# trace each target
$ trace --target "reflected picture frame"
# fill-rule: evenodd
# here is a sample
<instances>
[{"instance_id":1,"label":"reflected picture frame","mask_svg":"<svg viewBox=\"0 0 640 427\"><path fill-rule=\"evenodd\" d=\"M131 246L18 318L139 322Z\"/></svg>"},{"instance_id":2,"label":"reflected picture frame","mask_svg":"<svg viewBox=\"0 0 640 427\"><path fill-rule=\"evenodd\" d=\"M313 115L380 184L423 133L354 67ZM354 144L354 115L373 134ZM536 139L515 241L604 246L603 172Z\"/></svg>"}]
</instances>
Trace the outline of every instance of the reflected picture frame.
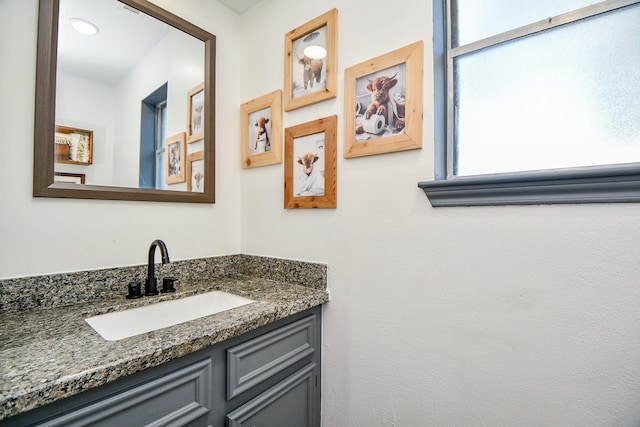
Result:
<instances>
[{"instance_id":1,"label":"reflected picture frame","mask_svg":"<svg viewBox=\"0 0 640 427\"><path fill-rule=\"evenodd\" d=\"M282 163L282 90L277 90L241 104L241 155L242 159L241 166L245 169Z\"/></svg>"},{"instance_id":2,"label":"reflected picture frame","mask_svg":"<svg viewBox=\"0 0 640 427\"><path fill-rule=\"evenodd\" d=\"M91 165L93 162L93 131L89 130L57 125L55 127L55 163L59 163L81 165Z\"/></svg>"},{"instance_id":3,"label":"reflected picture frame","mask_svg":"<svg viewBox=\"0 0 640 427\"><path fill-rule=\"evenodd\" d=\"M59 183L68 183L81 184L85 184L85 174L74 173L58 172L54 172L54 182Z\"/></svg>"},{"instance_id":4,"label":"reflected picture frame","mask_svg":"<svg viewBox=\"0 0 640 427\"><path fill-rule=\"evenodd\" d=\"M286 128L285 133L284 204L284 209L313 208L337 208L337 116L334 115Z\"/></svg>"},{"instance_id":5,"label":"reflected picture frame","mask_svg":"<svg viewBox=\"0 0 640 427\"><path fill-rule=\"evenodd\" d=\"M422 40L345 69L344 74L344 158L359 157L422 148L423 108L423 66L424 48ZM372 90L387 92L387 101L383 103L373 100L371 94Z\"/></svg>"},{"instance_id":6,"label":"reflected picture frame","mask_svg":"<svg viewBox=\"0 0 640 427\"><path fill-rule=\"evenodd\" d=\"M173 184L185 182L186 178L185 168L186 170L186 139L185 132L181 132L166 139L165 149L166 165L166 184Z\"/></svg>"},{"instance_id":7,"label":"reflected picture frame","mask_svg":"<svg viewBox=\"0 0 640 427\"><path fill-rule=\"evenodd\" d=\"M192 192L204 192L204 185L206 172L204 166L204 151L199 151L187 155L187 161L186 169L187 173L187 191Z\"/></svg>"},{"instance_id":8,"label":"reflected picture frame","mask_svg":"<svg viewBox=\"0 0 640 427\"><path fill-rule=\"evenodd\" d=\"M205 114L204 110L205 106L204 99L204 82L203 82L191 89L188 93L187 124L187 142L192 143L204 139L204 122Z\"/></svg>"},{"instance_id":9,"label":"reflected picture frame","mask_svg":"<svg viewBox=\"0 0 640 427\"><path fill-rule=\"evenodd\" d=\"M292 30L285 35L284 94L284 111L290 111L336 97L337 93L337 28L338 10L335 8ZM324 49L324 53L313 53L318 51L318 47Z\"/></svg>"}]
</instances>

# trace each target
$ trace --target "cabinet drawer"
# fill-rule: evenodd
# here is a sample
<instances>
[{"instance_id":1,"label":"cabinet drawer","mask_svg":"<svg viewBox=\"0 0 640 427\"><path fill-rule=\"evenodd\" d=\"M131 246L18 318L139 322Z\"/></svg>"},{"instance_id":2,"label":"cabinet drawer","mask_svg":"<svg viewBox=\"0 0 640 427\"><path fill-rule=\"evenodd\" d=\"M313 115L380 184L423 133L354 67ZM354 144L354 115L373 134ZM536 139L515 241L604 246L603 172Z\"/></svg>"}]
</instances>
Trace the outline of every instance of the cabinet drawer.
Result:
<instances>
[{"instance_id":1,"label":"cabinet drawer","mask_svg":"<svg viewBox=\"0 0 640 427\"><path fill-rule=\"evenodd\" d=\"M134 387L58 416L39 425L48 427L59 426L141 426L189 425L197 420L206 420L206 415L210 412L211 402L210 394L211 386L211 358L206 358Z\"/></svg>"},{"instance_id":2,"label":"cabinet drawer","mask_svg":"<svg viewBox=\"0 0 640 427\"><path fill-rule=\"evenodd\" d=\"M316 364L311 363L258 396L235 410L227 414L227 426L232 427L281 426L314 427L315 402L314 395Z\"/></svg>"},{"instance_id":3,"label":"cabinet drawer","mask_svg":"<svg viewBox=\"0 0 640 427\"><path fill-rule=\"evenodd\" d=\"M227 350L227 399L231 399L302 360L312 355L315 350L314 345L315 339L314 335L316 318L314 314L271 332L265 334Z\"/></svg>"}]
</instances>

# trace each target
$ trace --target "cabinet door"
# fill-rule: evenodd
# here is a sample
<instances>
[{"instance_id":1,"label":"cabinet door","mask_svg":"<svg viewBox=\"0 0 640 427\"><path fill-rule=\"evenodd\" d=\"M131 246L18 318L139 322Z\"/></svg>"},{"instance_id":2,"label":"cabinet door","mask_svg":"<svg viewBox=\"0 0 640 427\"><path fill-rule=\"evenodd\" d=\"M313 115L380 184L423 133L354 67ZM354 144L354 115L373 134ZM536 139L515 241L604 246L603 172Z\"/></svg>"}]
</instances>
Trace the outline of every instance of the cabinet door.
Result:
<instances>
[{"instance_id":1,"label":"cabinet door","mask_svg":"<svg viewBox=\"0 0 640 427\"><path fill-rule=\"evenodd\" d=\"M211 359L208 358L176 370L153 380L82 407L38 425L47 427L60 426L68 427L75 426L109 427L144 426L200 426L206 424L210 410L211 368Z\"/></svg>"},{"instance_id":2,"label":"cabinet door","mask_svg":"<svg viewBox=\"0 0 640 427\"><path fill-rule=\"evenodd\" d=\"M242 343L227 350L227 399L232 399L270 378L304 360L314 355L316 342L316 315L311 315L282 327Z\"/></svg>"},{"instance_id":3,"label":"cabinet door","mask_svg":"<svg viewBox=\"0 0 640 427\"><path fill-rule=\"evenodd\" d=\"M315 427L314 411L316 383L316 363L311 363L237 409L227 414L227 422L229 427L281 427L285 426L308 427Z\"/></svg>"}]
</instances>

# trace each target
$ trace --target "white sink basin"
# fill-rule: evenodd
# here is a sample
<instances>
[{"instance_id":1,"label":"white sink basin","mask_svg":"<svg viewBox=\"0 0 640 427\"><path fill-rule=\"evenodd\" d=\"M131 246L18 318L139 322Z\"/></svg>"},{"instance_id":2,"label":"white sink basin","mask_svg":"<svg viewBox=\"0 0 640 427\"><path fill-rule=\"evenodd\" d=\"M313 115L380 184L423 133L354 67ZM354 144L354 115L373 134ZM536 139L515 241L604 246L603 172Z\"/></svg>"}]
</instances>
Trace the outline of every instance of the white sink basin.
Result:
<instances>
[{"instance_id":1,"label":"white sink basin","mask_svg":"<svg viewBox=\"0 0 640 427\"><path fill-rule=\"evenodd\" d=\"M221 291L213 291L180 299L162 302L154 304L96 316L84 319L88 324L106 340L114 341L185 322L249 304L256 301Z\"/></svg>"}]
</instances>

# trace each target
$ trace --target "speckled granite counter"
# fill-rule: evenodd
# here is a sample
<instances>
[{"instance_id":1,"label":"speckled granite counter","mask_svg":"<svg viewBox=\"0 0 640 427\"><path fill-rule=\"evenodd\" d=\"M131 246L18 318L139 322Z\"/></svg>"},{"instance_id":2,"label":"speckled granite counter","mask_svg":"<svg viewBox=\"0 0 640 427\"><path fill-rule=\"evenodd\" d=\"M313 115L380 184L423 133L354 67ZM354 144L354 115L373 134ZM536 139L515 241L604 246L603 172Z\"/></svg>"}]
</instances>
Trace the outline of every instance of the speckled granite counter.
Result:
<instances>
[{"instance_id":1,"label":"speckled granite counter","mask_svg":"<svg viewBox=\"0 0 640 427\"><path fill-rule=\"evenodd\" d=\"M5 302L0 315L0 420L104 384L220 342L328 301L326 286L326 265L238 255L205 260L205 264L224 265L231 260L235 267L214 271L205 266L197 277L182 278L175 294L166 294L134 300L125 300L126 282L113 285L117 292L97 297L83 296L84 300L64 305L39 304L48 307L16 310L6 300L25 302L11 293L19 283L15 281L0 281L0 291ZM253 299L255 303L181 324L117 341L105 341L83 319L99 314L196 294L211 290L222 290ZM194 272L194 262L202 266L202 260L193 260L173 268ZM83 274L104 276L105 270ZM305 278L305 271L312 271L313 277ZM37 285L39 280L29 278ZM117 268L112 273L122 273ZM312 286L304 286L306 280Z\"/></svg>"}]
</instances>

